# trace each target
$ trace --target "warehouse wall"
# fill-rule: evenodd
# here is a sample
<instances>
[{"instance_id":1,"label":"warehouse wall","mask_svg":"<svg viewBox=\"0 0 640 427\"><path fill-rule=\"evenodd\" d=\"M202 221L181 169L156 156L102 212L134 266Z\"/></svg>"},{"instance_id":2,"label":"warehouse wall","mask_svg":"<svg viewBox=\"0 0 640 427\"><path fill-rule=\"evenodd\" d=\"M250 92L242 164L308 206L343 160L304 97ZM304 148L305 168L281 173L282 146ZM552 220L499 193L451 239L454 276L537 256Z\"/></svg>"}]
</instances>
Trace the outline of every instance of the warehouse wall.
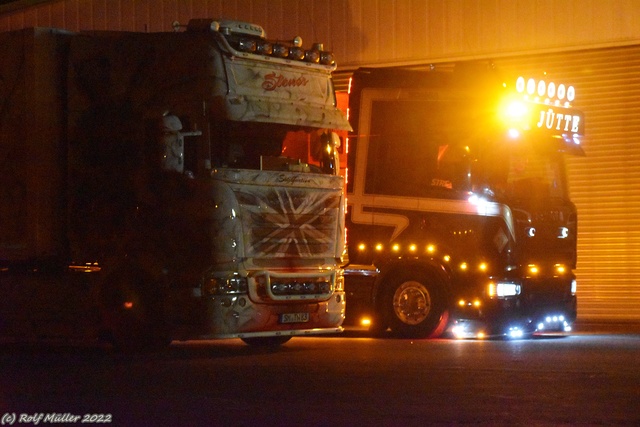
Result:
<instances>
[{"instance_id":1,"label":"warehouse wall","mask_svg":"<svg viewBox=\"0 0 640 427\"><path fill-rule=\"evenodd\" d=\"M366 65L430 61L505 55L515 53L561 50L640 43L640 2L635 0L315 0L53 0L22 0L0 7L0 31L36 26L52 26L71 30L106 29L141 31L169 31L174 20L186 23L191 17L239 19L261 24L271 38L286 39L299 35L308 43L321 42L334 51L342 68ZM34 5L15 9L15 5Z\"/></svg>"}]
</instances>

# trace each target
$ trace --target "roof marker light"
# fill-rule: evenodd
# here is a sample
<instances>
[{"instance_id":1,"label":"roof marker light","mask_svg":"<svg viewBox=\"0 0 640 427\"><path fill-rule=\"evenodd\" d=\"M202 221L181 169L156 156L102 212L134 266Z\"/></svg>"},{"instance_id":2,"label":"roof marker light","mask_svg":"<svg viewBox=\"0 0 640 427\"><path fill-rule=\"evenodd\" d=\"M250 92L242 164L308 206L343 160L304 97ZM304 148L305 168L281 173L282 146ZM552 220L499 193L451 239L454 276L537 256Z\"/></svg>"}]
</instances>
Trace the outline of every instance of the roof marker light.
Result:
<instances>
[{"instance_id":1,"label":"roof marker light","mask_svg":"<svg viewBox=\"0 0 640 427\"><path fill-rule=\"evenodd\" d=\"M545 99L545 102L554 100L557 106L559 101L564 101L566 98L566 106L568 107L575 100L576 94L575 86L566 85L562 83L558 84L554 82L547 82L541 79L537 80L533 78L526 79L521 76L516 79L516 91L526 97L536 95L540 98Z\"/></svg>"}]
</instances>

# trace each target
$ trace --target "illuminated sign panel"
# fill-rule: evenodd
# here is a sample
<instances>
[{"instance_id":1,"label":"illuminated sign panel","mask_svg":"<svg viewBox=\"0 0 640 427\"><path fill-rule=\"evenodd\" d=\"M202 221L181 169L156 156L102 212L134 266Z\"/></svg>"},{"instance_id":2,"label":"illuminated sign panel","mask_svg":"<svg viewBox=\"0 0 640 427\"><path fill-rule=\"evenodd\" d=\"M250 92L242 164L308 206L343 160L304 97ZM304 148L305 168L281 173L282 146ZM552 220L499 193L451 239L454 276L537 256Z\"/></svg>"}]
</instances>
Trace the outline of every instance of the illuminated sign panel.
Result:
<instances>
[{"instance_id":1,"label":"illuminated sign panel","mask_svg":"<svg viewBox=\"0 0 640 427\"><path fill-rule=\"evenodd\" d=\"M573 134L584 135L584 117L582 112L574 109L552 106L541 104L530 104L533 113L532 118L535 124L531 123L531 128L545 130L560 134Z\"/></svg>"},{"instance_id":2,"label":"illuminated sign panel","mask_svg":"<svg viewBox=\"0 0 640 427\"><path fill-rule=\"evenodd\" d=\"M576 137L584 135L584 114L578 110L571 108L571 103L576 99L576 91L574 87L563 83L549 82L520 76L516 81L516 91L521 94L526 104L528 122L525 127L532 130L537 129L551 133L555 135Z\"/></svg>"}]
</instances>

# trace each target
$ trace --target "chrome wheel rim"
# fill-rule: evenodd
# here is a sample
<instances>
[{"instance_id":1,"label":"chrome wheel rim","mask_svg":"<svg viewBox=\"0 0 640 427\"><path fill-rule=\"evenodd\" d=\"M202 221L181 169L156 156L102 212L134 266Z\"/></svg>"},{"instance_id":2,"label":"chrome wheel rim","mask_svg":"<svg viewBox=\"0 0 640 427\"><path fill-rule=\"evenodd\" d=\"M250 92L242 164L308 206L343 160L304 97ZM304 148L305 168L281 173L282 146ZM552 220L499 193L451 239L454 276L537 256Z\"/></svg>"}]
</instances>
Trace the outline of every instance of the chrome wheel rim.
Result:
<instances>
[{"instance_id":1,"label":"chrome wheel rim","mask_svg":"<svg viewBox=\"0 0 640 427\"><path fill-rule=\"evenodd\" d=\"M431 300L429 292L424 285L415 281L407 281L397 288L393 298L393 306L395 314L399 320L408 325L417 325L424 321L428 316L431 310Z\"/></svg>"}]
</instances>

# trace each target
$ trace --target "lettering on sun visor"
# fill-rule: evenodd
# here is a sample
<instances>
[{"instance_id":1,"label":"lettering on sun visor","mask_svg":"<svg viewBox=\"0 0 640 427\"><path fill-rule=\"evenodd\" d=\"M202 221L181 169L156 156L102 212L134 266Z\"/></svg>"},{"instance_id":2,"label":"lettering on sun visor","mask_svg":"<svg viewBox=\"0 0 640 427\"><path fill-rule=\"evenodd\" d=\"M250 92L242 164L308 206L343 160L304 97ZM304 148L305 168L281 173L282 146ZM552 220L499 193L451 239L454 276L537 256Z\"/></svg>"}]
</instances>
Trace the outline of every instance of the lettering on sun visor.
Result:
<instances>
[{"instance_id":1,"label":"lettering on sun visor","mask_svg":"<svg viewBox=\"0 0 640 427\"><path fill-rule=\"evenodd\" d=\"M541 109L539 119L537 126L539 128L545 128L551 130L579 133L581 121L580 116L567 113L556 112L551 108L549 108L545 111Z\"/></svg>"},{"instance_id":2,"label":"lettering on sun visor","mask_svg":"<svg viewBox=\"0 0 640 427\"><path fill-rule=\"evenodd\" d=\"M290 78L286 77L282 74L278 74L274 72L265 75L262 85L262 89L269 91L273 91L281 87L297 87L306 86L309 82L309 80L303 76L295 78Z\"/></svg>"}]
</instances>

